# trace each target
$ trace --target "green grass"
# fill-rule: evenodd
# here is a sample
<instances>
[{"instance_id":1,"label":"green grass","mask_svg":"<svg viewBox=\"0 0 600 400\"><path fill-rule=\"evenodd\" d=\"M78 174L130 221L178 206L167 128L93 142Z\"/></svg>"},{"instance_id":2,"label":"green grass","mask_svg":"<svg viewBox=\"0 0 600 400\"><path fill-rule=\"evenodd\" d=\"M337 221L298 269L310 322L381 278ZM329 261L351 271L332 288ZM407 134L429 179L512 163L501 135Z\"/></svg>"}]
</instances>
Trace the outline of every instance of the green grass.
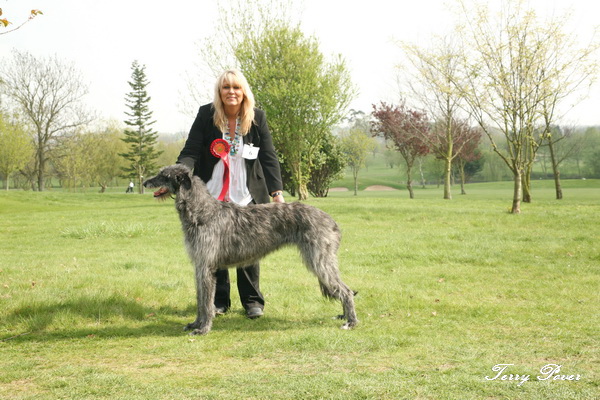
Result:
<instances>
[{"instance_id":1,"label":"green grass","mask_svg":"<svg viewBox=\"0 0 600 400\"><path fill-rule=\"evenodd\" d=\"M358 294L356 301L360 324L353 332L340 330L341 321L331 319L342 307L321 298L316 279L305 271L295 250L286 248L264 259L260 284L267 299L266 316L257 320L245 319L234 292L232 312L215 320L213 330L207 337L188 337L181 328L195 317L193 272L183 248L182 237L172 201L157 203L149 195L0 191L0 399L590 399L599 397L600 367L599 313L600 261L600 183L589 181L565 181L565 200L555 201L551 184L535 182L532 204L524 204L522 215L510 215L511 183L469 185L463 197L455 186L453 201L443 201L441 188L420 189L412 201L404 190L389 192L332 192L328 198L307 201L333 215L344 231L339 263L343 278ZM531 375L531 381L519 386L516 381L486 380L495 364L514 364L506 373ZM541 368L548 364L561 364L561 374L580 375L579 381L537 381Z\"/></svg>"}]
</instances>

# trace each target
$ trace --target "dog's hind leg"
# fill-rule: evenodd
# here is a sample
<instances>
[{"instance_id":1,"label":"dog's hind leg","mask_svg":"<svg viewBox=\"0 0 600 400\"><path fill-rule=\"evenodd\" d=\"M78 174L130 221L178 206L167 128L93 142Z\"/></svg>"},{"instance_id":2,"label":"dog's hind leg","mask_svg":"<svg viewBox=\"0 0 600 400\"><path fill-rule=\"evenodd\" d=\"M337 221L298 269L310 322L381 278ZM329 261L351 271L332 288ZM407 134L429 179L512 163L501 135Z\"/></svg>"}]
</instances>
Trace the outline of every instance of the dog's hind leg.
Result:
<instances>
[{"instance_id":1,"label":"dog's hind leg","mask_svg":"<svg viewBox=\"0 0 600 400\"><path fill-rule=\"evenodd\" d=\"M358 324L354 302L354 293L341 279L337 263L337 257L331 248L322 249L317 246L300 246L300 250L308 269L316 275L318 279L322 294L326 297L336 299L342 302L343 310L343 316L347 321L342 327L342 329L350 329Z\"/></svg>"},{"instance_id":2,"label":"dog's hind leg","mask_svg":"<svg viewBox=\"0 0 600 400\"><path fill-rule=\"evenodd\" d=\"M185 330L192 330L191 335L203 335L208 333L211 329L214 316L214 304L216 277L212 269L205 265L200 263L196 265L196 280L197 302L197 315L196 320L185 327Z\"/></svg>"},{"instance_id":3,"label":"dog's hind leg","mask_svg":"<svg viewBox=\"0 0 600 400\"><path fill-rule=\"evenodd\" d=\"M327 276L328 280L326 281L319 276L319 283L323 294L327 297L339 300L342 304L343 310L343 314L341 317L348 321L340 328L345 329L350 329L357 325L359 321L358 320L356 314L354 302L354 293L340 278L338 273L338 277Z\"/></svg>"}]
</instances>

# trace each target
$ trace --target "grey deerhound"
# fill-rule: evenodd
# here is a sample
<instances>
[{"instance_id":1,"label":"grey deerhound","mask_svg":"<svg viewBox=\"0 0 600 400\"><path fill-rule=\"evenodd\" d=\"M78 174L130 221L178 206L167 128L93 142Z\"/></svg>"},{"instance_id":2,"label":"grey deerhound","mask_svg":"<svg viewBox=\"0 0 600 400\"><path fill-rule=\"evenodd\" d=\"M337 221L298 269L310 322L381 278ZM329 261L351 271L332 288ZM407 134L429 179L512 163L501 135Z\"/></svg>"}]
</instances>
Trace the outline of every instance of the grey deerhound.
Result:
<instances>
[{"instance_id":1,"label":"grey deerhound","mask_svg":"<svg viewBox=\"0 0 600 400\"><path fill-rule=\"evenodd\" d=\"M216 200L209 193L204 183L182 164L162 168L156 176L145 181L144 186L150 188L163 188L175 195L175 205L181 221L187 251L195 267L197 298L197 319L186 326L185 330L192 330L191 334L207 334L211 329L214 316L215 274L218 269L242 267L252 264L277 249L288 244L296 244L308 269L317 276L322 294L327 297L340 300L343 306L343 317L348 320L341 328L350 329L358 323L353 300L354 292L341 280L337 264L337 252L341 237L340 231L335 221L326 213L314 207L301 203L276 203L241 206Z\"/></svg>"}]
</instances>

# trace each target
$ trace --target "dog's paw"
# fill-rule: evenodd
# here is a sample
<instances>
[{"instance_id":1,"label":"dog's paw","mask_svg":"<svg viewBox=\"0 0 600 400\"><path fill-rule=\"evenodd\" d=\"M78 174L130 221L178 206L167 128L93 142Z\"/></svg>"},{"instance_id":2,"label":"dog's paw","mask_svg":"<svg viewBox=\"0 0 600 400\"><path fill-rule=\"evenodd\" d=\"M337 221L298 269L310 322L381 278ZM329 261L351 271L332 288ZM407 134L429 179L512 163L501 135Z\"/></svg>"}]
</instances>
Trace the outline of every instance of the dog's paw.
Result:
<instances>
[{"instance_id":1,"label":"dog's paw","mask_svg":"<svg viewBox=\"0 0 600 400\"><path fill-rule=\"evenodd\" d=\"M188 334L192 336L197 336L209 334L210 328L198 328L200 329L195 329Z\"/></svg>"},{"instance_id":2,"label":"dog's paw","mask_svg":"<svg viewBox=\"0 0 600 400\"><path fill-rule=\"evenodd\" d=\"M350 322L350 321L342 325L340 328L344 330L349 330L355 327L358 323L358 321L354 321Z\"/></svg>"},{"instance_id":3,"label":"dog's paw","mask_svg":"<svg viewBox=\"0 0 600 400\"><path fill-rule=\"evenodd\" d=\"M191 331L196 329L200 327L200 324L197 322L187 324L184 328L184 331Z\"/></svg>"}]
</instances>

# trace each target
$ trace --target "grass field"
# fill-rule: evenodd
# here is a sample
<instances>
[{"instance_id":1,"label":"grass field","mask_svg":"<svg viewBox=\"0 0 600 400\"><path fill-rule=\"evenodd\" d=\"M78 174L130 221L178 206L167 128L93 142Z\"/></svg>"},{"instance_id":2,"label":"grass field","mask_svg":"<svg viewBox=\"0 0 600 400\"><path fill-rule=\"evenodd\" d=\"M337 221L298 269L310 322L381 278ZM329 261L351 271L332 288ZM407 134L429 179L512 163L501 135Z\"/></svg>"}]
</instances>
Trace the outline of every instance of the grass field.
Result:
<instances>
[{"instance_id":1,"label":"grass field","mask_svg":"<svg viewBox=\"0 0 600 400\"><path fill-rule=\"evenodd\" d=\"M342 322L331 319L342 307L321 298L316 279L305 271L295 250L284 249L263 260L261 286L268 302L262 319L246 320L235 297L232 312L215 320L213 331L206 337L188 337L181 328L193 319L195 306L192 269L184 251L179 224L172 202L157 203L148 195L126 195L122 193L0 192L0 399L589 399L600 398L600 315L598 311L600 279L600 181L565 181L565 200L554 201L551 183L534 182L533 204L524 204L522 215L510 215L512 183L470 184L464 197L455 186L453 201L443 201L441 188L418 189L412 201L405 191L379 192L332 192L328 198L307 201L333 215L344 233L339 262L343 278L358 294L356 301L360 324L353 332L338 329ZM493 366L512 363L497 380ZM541 373L546 365L560 365L560 372Z\"/></svg>"}]
</instances>

